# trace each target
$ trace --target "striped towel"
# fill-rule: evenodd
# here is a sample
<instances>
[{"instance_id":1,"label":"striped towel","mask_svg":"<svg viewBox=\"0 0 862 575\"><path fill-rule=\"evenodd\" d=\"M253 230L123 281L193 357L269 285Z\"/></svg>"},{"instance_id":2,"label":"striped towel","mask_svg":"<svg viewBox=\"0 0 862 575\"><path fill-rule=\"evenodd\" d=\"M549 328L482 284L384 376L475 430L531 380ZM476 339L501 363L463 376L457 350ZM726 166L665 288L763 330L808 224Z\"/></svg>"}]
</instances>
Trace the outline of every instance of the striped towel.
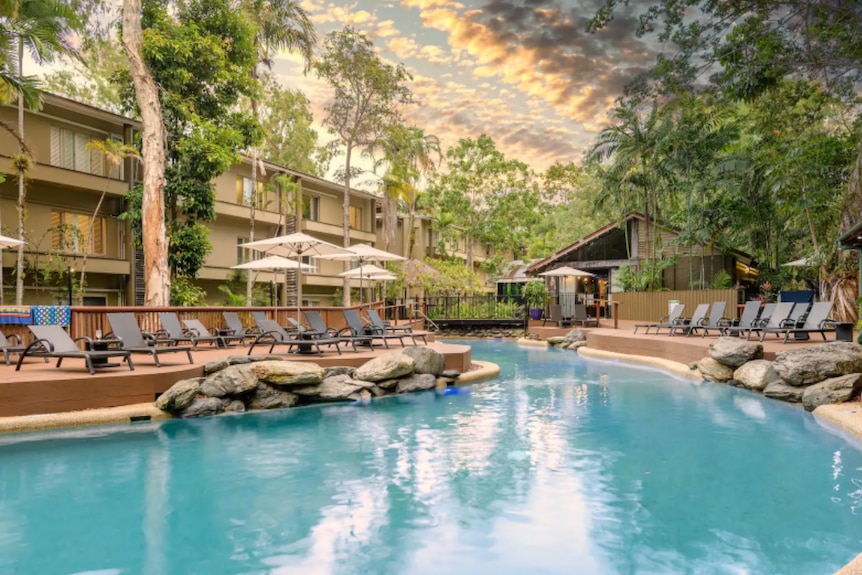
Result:
<instances>
[{"instance_id":1,"label":"striped towel","mask_svg":"<svg viewBox=\"0 0 862 575\"><path fill-rule=\"evenodd\" d=\"M47 306L35 305L30 307L31 315L29 319L33 325L59 325L64 327L69 326L71 317L71 310L70 306Z\"/></svg>"},{"instance_id":2,"label":"striped towel","mask_svg":"<svg viewBox=\"0 0 862 575\"><path fill-rule=\"evenodd\" d=\"M30 323L31 317L31 311L30 306L0 306L0 324L21 324L26 325Z\"/></svg>"}]
</instances>

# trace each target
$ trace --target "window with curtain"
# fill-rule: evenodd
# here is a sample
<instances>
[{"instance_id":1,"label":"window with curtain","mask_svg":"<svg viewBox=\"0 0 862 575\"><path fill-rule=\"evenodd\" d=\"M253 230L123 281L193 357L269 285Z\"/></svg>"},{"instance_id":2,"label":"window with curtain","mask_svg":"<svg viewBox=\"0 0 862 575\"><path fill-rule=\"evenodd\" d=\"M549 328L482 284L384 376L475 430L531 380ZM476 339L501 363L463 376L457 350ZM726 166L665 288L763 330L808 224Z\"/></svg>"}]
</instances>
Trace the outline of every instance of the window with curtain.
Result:
<instances>
[{"instance_id":1,"label":"window with curtain","mask_svg":"<svg viewBox=\"0 0 862 575\"><path fill-rule=\"evenodd\" d=\"M241 176L237 176L236 184L237 204L250 207L255 200L255 209L266 209L266 196L264 183L260 181L257 182L257 195L254 194L254 183L252 179Z\"/></svg>"},{"instance_id":2,"label":"window with curtain","mask_svg":"<svg viewBox=\"0 0 862 575\"><path fill-rule=\"evenodd\" d=\"M362 208L354 206L350 206L349 211L349 224L350 228L358 230L363 230L363 217L362 219L363 212Z\"/></svg>"},{"instance_id":3,"label":"window with curtain","mask_svg":"<svg viewBox=\"0 0 862 575\"><path fill-rule=\"evenodd\" d=\"M302 214L303 219L314 221L319 221L319 207L320 197L306 194L302 198L303 209Z\"/></svg>"},{"instance_id":4,"label":"window with curtain","mask_svg":"<svg viewBox=\"0 0 862 575\"><path fill-rule=\"evenodd\" d=\"M79 254L87 253L91 255L105 255L105 248L106 218L102 216L96 217L94 221L90 215L67 212L52 209L50 218L52 238L52 249L56 251ZM91 222L92 221L94 233L92 246L87 251L87 245L89 238Z\"/></svg>"}]
</instances>

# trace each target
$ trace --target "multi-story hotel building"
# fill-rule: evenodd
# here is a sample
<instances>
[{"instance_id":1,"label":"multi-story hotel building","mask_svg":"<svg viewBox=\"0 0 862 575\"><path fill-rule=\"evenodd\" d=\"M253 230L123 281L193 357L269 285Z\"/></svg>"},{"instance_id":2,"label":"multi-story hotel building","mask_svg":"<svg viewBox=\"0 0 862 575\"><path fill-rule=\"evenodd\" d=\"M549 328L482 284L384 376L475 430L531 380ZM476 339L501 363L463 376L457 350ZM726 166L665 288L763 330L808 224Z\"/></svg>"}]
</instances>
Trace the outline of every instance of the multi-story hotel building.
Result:
<instances>
[{"instance_id":1,"label":"multi-story hotel building","mask_svg":"<svg viewBox=\"0 0 862 575\"><path fill-rule=\"evenodd\" d=\"M25 140L34 161L28 173L25 230L25 303L68 303L68 271L80 269L87 249L85 305L132 305L143 301L142 252L135 247L128 223L118 217L125 211L125 197L142 172L137 160L127 159L119 166L110 166L100 151L86 149L91 140L115 139L131 144L139 124L134 120L51 94L44 94L44 107L39 111L25 110ZM223 297L217 288L232 275L231 266L255 256L237 246L249 238L250 201L256 201L255 238L259 239L296 230L296 218L282 216L276 195L269 191L253 194L250 161L245 160L214 180L217 219L209 224L212 249L196 281L207 291L209 304L221 303ZM343 186L266 162L260 182L283 173L302 186L304 201L300 230L341 246ZM0 137L0 172L7 175L0 187L0 222L3 236L17 237L17 181L14 160L19 145L10 134ZM341 262L309 260L315 271L303 274L303 300L306 305L330 305L335 291L343 285L338 273L344 269ZM376 243L375 216L376 196L363 191L351 190L351 243ZM13 300L17 250L5 249L2 256L6 304ZM0 121L17 128L17 107L0 105ZM277 278L272 273L262 272L255 275L256 281L266 283ZM94 221L93 213L103 191L106 197ZM93 243L86 240L93 222Z\"/></svg>"}]
</instances>

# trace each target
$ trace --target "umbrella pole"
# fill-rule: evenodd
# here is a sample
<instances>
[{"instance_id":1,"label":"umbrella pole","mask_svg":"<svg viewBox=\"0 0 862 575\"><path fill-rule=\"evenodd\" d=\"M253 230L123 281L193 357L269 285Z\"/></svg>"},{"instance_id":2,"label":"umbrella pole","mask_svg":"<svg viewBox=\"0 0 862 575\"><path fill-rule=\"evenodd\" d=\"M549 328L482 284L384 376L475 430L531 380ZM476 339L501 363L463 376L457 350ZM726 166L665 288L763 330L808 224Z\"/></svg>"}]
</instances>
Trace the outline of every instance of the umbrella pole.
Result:
<instances>
[{"instance_id":1,"label":"umbrella pole","mask_svg":"<svg viewBox=\"0 0 862 575\"><path fill-rule=\"evenodd\" d=\"M297 287L296 291L297 297L297 323L301 322L301 313L300 305L301 307L302 287L302 266L301 268L302 260L302 252L298 252L298 262L300 265L297 269Z\"/></svg>"}]
</instances>

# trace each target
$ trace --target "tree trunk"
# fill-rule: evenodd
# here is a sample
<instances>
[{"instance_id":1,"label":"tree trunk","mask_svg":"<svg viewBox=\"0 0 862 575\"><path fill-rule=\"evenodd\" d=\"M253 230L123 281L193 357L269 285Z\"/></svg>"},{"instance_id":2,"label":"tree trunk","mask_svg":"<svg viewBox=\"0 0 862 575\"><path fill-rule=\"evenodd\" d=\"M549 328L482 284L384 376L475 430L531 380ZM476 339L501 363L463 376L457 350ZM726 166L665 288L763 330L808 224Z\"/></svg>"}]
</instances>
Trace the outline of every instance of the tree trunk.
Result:
<instances>
[{"instance_id":1,"label":"tree trunk","mask_svg":"<svg viewBox=\"0 0 862 575\"><path fill-rule=\"evenodd\" d=\"M18 199L17 203L18 229L17 239L24 242L24 226L26 191L25 184L25 172L23 167L18 167ZM18 245L16 280L16 305L22 305L23 297L24 243ZM18 92L18 132L19 140L24 141L24 102L23 91ZM22 35L18 35L18 71L19 77L23 77L23 61L24 49ZM22 146L19 153L25 153Z\"/></svg>"},{"instance_id":2,"label":"tree trunk","mask_svg":"<svg viewBox=\"0 0 862 575\"><path fill-rule=\"evenodd\" d=\"M413 252L415 247L416 239L415 225L416 205L415 200L410 206L408 223L409 227L408 232L408 247L405 255L409 259L414 257Z\"/></svg>"},{"instance_id":3,"label":"tree trunk","mask_svg":"<svg viewBox=\"0 0 862 575\"><path fill-rule=\"evenodd\" d=\"M145 305L150 307L167 306L170 302L170 277L168 265L168 242L166 232L164 197L165 175L165 142L166 138L157 87L142 57L141 0L123 0L123 44L135 89L137 103L141 113L142 125L143 192L142 201L142 236L144 256L145 290Z\"/></svg>"},{"instance_id":4,"label":"tree trunk","mask_svg":"<svg viewBox=\"0 0 862 575\"><path fill-rule=\"evenodd\" d=\"M383 249L394 253L395 249L397 226L397 201L389 194L388 190L384 190L382 201L382 206L383 216L382 220L383 226Z\"/></svg>"},{"instance_id":5,"label":"tree trunk","mask_svg":"<svg viewBox=\"0 0 862 575\"><path fill-rule=\"evenodd\" d=\"M345 248L350 247L350 227L349 222L350 200L351 164L352 154L352 142L348 142L346 148L345 173L344 198L343 209L343 238ZM348 308L351 304L350 279L345 277L343 281L343 306ZM349 262L345 261L344 266L344 272L349 270Z\"/></svg>"},{"instance_id":6,"label":"tree trunk","mask_svg":"<svg viewBox=\"0 0 862 575\"><path fill-rule=\"evenodd\" d=\"M473 251L474 239L472 234L468 235L466 249L467 247L467 254L466 265L470 273L474 272L473 271L473 263L474 265Z\"/></svg>"},{"instance_id":7,"label":"tree trunk","mask_svg":"<svg viewBox=\"0 0 862 575\"><path fill-rule=\"evenodd\" d=\"M257 150L253 147L252 154L252 195L249 210L249 243L254 241L256 211L257 187ZM253 305L252 294L254 281L251 274L247 274L246 297L246 305ZM253 100L252 105L254 111L257 107ZM256 119L256 112L253 113Z\"/></svg>"}]
</instances>

